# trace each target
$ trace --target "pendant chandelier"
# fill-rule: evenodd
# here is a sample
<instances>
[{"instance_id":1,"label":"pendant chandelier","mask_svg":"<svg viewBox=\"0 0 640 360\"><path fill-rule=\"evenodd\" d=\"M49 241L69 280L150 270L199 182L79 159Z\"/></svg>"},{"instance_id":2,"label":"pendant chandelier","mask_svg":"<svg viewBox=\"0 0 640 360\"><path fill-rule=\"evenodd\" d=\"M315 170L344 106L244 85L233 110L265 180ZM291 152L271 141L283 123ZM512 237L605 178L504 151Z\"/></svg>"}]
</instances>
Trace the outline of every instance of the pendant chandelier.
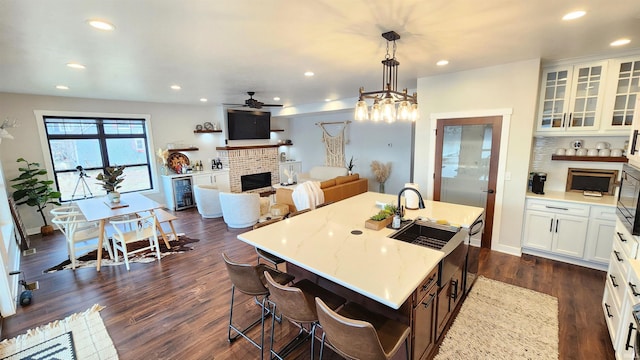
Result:
<instances>
[{"instance_id":1,"label":"pendant chandelier","mask_svg":"<svg viewBox=\"0 0 640 360\"><path fill-rule=\"evenodd\" d=\"M397 91L398 67L400 63L396 59L396 40L400 39L400 35L394 31L382 33L382 37L387 40L386 55L382 61L383 69L383 90L366 92L362 86L359 90L359 98L355 108L355 119L360 121L371 120L375 122L384 121L392 124L395 120L416 122L418 115L417 92L412 95L408 95L406 87L402 92ZM365 99L372 99L373 103L370 109ZM392 55L389 52L389 44L393 42Z\"/></svg>"}]
</instances>

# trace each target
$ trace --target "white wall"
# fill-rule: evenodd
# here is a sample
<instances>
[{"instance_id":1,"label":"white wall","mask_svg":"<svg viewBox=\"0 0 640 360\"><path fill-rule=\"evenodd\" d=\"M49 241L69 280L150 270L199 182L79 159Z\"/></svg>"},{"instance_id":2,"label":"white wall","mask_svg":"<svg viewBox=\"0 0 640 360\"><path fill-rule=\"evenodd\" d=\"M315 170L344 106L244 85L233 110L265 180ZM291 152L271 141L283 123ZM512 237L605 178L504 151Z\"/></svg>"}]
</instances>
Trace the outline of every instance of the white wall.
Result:
<instances>
[{"instance_id":1,"label":"white wall","mask_svg":"<svg viewBox=\"0 0 640 360\"><path fill-rule=\"evenodd\" d=\"M540 70L540 58L503 65L418 79L418 92L420 107L420 119L416 126L416 143L415 156L416 160L415 181L423 188L429 188L428 184L433 182L433 171L429 169L434 159L429 155L431 127L428 122L432 113L442 113L483 111L508 108L512 109L511 126L508 138L507 149L501 149L501 156L506 156L506 173L510 174L511 180L499 183L497 191L502 191L505 196L502 204L496 204L496 212L501 214L500 219L495 219L496 225L493 232L492 249L515 254L520 254L520 243L525 197L527 185ZM427 195L432 199L432 194Z\"/></svg>"},{"instance_id":2,"label":"white wall","mask_svg":"<svg viewBox=\"0 0 640 360\"><path fill-rule=\"evenodd\" d=\"M195 106L85 99L76 98L0 93L1 121L6 117L17 120L19 127L9 129L15 140L4 139L0 147L0 156L7 181L19 175L16 159L22 157L31 162L44 164L43 151L33 110L42 110L107 113L151 114L151 128L155 150L159 147L166 148L168 143L191 145L198 147L200 151L188 153L190 160L206 160L217 156L215 146L224 146L224 133L196 134L192 133L197 124L216 121L220 124L224 124L224 114L220 108L207 105ZM18 208L29 233L34 229L38 230L43 223L34 208L23 205ZM149 196L160 202L165 203L161 191ZM161 182L157 181L156 186L161 190Z\"/></svg>"},{"instance_id":3,"label":"white wall","mask_svg":"<svg viewBox=\"0 0 640 360\"><path fill-rule=\"evenodd\" d=\"M392 163L391 175L385 184L385 193L396 194L410 179L411 133L411 123L397 122L393 124L352 121L346 128L345 137L347 142L345 146L345 158L347 162L353 155L355 166L353 171L369 179L369 190L378 192L379 186L371 171L370 165L373 160ZM289 158L302 161L303 171L308 171L312 166L324 165L325 155L324 144L322 140L322 129L314 123L321 122L341 122L353 119L353 108L347 110L335 111L303 115L290 115L285 117L289 119L289 131L287 136L291 136L294 146L289 149ZM343 127L339 125L327 125L328 133L334 136Z\"/></svg>"}]
</instances>

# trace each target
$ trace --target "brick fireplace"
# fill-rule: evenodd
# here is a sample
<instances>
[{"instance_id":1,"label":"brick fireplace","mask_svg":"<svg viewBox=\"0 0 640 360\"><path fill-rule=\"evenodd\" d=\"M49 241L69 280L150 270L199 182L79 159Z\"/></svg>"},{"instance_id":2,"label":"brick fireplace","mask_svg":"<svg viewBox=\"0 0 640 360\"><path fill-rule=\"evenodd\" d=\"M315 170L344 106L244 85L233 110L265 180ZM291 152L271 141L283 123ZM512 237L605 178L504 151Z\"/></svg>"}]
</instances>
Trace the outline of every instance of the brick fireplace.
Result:
<instances>
[{"instance_id":1,"label":"brick fireplace","mask_svg":"<svg viewBox=\"0 0 640 360\"><path fill-rule=\"evenodd\" d=\"M217 147L218 155L225 168L229 168L230 186L231 192L242 192L242 186L241 177L244 175L250 175L268 172L271 173L271 184L275 184L279 182L279 174L278 147L270 145L259 146L233 147ZM272 189L269 185L268 187L260 188L249 191L251 192L260 192Z\"/></svg>"}]
</instances>

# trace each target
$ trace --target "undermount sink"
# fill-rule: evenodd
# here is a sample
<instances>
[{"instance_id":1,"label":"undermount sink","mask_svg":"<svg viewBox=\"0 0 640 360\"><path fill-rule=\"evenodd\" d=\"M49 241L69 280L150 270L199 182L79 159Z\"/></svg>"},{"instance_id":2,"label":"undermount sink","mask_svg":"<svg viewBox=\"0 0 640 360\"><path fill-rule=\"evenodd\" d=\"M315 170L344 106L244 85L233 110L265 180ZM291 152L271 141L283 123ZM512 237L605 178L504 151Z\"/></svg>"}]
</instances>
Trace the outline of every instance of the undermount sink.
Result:
<instances>
[{"instance_id":1,"label":"undermount sink","mask_svg":"<svg viewBox=\"0 0 640 360\"><path fill-rule=\"evenodd\" d=\"M464 240L464 233L460 231L460 227L440 224L434 222L421 219L417 219L408 224L389 236L390 238L442 251L446 254L450 253L454 249Z\"/></svg>"}]
</instances>

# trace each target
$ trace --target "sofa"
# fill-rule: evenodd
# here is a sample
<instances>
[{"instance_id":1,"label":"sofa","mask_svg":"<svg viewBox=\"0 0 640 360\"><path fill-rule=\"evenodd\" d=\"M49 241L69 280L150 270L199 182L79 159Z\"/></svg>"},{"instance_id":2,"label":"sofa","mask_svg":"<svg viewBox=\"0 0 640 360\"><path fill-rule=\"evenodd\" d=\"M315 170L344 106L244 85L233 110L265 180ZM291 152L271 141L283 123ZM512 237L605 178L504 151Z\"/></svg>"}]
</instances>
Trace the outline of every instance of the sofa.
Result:
<instances>
[{"instance_id":1,"label":"sofa","mask_svg":"<svg viewBox=\"0 0 640 360\"><path fill-rule=\"evenodd\" d=\"M359 177L358 173L345 176L338 176L328 180L321 181L320 186L324 195L324 203L330 203L339 201L368 191L368 179ZM277 204L285 204L289 206L289 211L293 212L298 210L295 206L292 195L293 191L293 187L286 188L282 187L276 189L275 199Z\"/></svg>"},{"instance_id":2,"label":"sofa","mask_svg":"<svg viewBox=\"0 0 640 360\"><path fill-rule=\"evenodd\" d=\"M348 174L348 170L344 167L320 166L314 166L307 172L297 174L297 182L300 183L307 181L322 181L329 180L335 178L339 176L345 176Z\"/></svg>"}]
</instances>

